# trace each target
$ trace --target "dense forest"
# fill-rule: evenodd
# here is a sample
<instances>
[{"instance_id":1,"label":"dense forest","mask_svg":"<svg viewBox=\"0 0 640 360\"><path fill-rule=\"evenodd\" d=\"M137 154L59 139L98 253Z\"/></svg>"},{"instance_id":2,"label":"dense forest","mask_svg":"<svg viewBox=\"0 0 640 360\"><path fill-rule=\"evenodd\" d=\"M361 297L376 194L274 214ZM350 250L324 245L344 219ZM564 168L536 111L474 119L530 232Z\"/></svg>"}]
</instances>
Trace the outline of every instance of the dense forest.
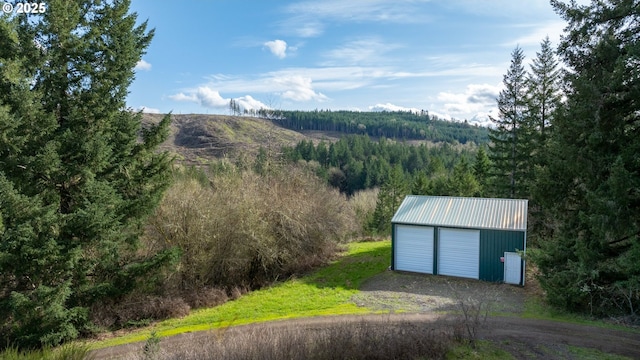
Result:
<instances>
[{"instance_id":1,"label":"dense forest","mask_svg":"<svg viewBox=\"0 0 640 360\"><path fill-rule=\"evenodd\" d=\"M419 114L411 112L367 112L345 111L326 111L277 111L274 116L278 123L287 128L298 131L307 130L335 131L350 134L366 134L372 137L381 137L411 140L427 140L437 142L443 141L448 142L456 141L463 144L473 142L477 144L488 142L488 132L487 128L470 125L466 122L455 122L443 120L424 112Z\"/></svg>"},{"instance_id":2,"label":"dense forest","mask_svg":"<svg viewBox=\"0 0 640 360\"><path fill-rule=\"evenodd\" d=\"M399 166L407 178L415 177L419 172L431 177L451 170L458 161L470 161L476 150L465 147L459 149L446 143L441 146L411 145L382 138L378 141L374 141L365 135L348 135L333 143L326 143L322 141L315 146L311 140L299 142L295 147L284 148L283 153L288 160L295 162L299 160L314 161L319 165L317 173L320 177L327 179L329 183L347 195L351 195L357 191L382 186L393 166Z\"/></svg>"},{"instance_id":3,"label":"dense forest","mask_svg":"<svg viewBox=\"0 0 640 360\"><path fill-rule=\"evenodd\" d=\"M366 135L348 135L336 142L328 144L322 141L315 145L310 141L301 141L294 147L285 147L282 152L285 160L294 163L303 163L333 187L350 197L364 190L373 189L378 190L376 212L370 214L363 225L369 233L386 235L390 228L390 219L404 196L408 194L427 195L482 196L486 195L490 163L484 147L454 146L444 143L438 146L414 145L382 138L375 142ZM256 162L259 171L266 156L265 150L261 148Z\"/></svg>"}]
</instances>

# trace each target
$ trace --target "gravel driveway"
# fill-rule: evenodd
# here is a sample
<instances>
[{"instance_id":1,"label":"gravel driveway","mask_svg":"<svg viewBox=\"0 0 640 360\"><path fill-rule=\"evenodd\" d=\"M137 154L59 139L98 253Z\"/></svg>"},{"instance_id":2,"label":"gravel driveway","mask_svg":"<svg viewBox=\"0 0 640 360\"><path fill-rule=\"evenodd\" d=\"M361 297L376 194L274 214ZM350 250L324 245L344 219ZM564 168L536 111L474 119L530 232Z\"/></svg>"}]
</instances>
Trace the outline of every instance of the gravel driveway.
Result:
<instances>
[{"instance_id":1,"label":"gravel driveway","mask_svg":"<svg viewBox=\"0 0 640 360\"><path fill-rule=\"evenodd\" d=\"M368 279L361 287L360 292L351 299L358 305L371 308L375 310L385 310L395 312L422 313L458 310L460 302L471 304L480 304L483 308L487 307L491 313L519 314L523 312L526 295L524 287L505 284L484 282L482 281L434 275L387 271Z\"/></svg>"}]
</instances>

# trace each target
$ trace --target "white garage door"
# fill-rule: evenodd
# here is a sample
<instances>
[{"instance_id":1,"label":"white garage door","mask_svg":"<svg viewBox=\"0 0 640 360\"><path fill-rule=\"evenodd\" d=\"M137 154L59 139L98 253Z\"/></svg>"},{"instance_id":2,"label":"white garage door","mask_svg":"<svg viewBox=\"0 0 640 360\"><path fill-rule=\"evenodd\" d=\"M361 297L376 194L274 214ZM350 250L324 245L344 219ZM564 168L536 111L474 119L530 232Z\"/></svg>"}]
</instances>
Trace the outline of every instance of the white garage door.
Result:
<instances>
[{"instance_id":1,"label":"white garage door","mask_svg":"<svg viewBox=\"0 0 640 360\"><path fill-rule=\"evenodd\" d=\"M434 227L426 227L403 225L396 225L395 248L395 261L394 265L396 270L433 274L433 249Z\"/></svg>"},{"instance_id":2,"label":"white garage door","mask_svg":"<svg viewBox=\"0 0 640 360\"><path fill-rule=\"evenodd\" d=\"M479 279L479 254L480 250L479 231L475 230L451 229L440 229L439 234L438 273L442 275Z\"/></svg>"}]
</instances>

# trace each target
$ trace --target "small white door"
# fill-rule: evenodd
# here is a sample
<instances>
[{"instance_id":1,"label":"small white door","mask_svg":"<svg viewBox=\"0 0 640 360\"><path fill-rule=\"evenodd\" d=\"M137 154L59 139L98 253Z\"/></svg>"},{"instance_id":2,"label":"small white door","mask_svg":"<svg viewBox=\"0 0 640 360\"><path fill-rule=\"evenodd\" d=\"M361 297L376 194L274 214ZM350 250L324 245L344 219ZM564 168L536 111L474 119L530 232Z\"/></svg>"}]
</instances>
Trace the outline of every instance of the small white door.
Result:
<instances>
[{"instance_id":1,"label":"small white door","mask_svg":"<svg viewBox=\"0 0 640 360\"><path fill-rule=\"evenodd\" d=\"M505 283L518 285L521 284L522 276L522 260L519 254L514 252L504 252L504 279Z\"/></svg>"},{"instance_id":2,"label":"small white door","mask_svg":"<svg viewBox=\"0 0 640 360\"><path fill-rule=\"evenodd\" d=\"M430 227L403 225L397 225L395 237L395 270L432 274L433 272L433 266L434 228Z\"/></svg>"}]
</instances>

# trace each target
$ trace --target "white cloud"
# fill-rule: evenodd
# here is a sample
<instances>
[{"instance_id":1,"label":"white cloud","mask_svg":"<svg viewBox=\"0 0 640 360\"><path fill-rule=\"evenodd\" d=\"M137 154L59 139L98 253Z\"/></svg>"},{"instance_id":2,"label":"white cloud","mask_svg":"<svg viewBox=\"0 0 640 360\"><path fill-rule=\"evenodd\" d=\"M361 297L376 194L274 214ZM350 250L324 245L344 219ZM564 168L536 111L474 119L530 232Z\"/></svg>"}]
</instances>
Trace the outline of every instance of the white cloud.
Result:
<instances>
[{"instance_id":1,"label":"white cloud","mask_svg":"<svg viewBox=\"0 0 640 360\"><path fill-rule=\"evenodd\" d=\"M324 30L324 26L320 23L311 21L306 23L303 23L296 27L295 31L297 32L298 36L307 38L310 37L316 37L322 34Z\"/></svg>"},{"instance_id":2,"label":"white cloud","mask_svg":"<svg viewBox=\"0 0 640 360\"><path fill-rule=\"evenodd\" d=\"M307 101L311 100L322 101L329 99L324 94L317 92L313 89L311 78L298 75L286 76L273 78L272 80L276 85L276 87L286 89L280 93L282 98L297 101Z\"/></svg>"},{"instance_id":3,"label":"white cloud","mask_svg":"<svg viewBox=\"0 0 640 360\"><path fill-rule=\"evenodd\" d=\"M134 70L150 71L152 67L152 65L144 60L142 58L136 65L134 68Z\"/></svg>"},{"instance_id":4,"label":"white cloud","mask_svg":"<svg viewBox=\"0 0 640 360\"><path fill-rule=\"evenodd\" d=\"M198 98L194 95L193 94L187 95L183 93L177 93L179 94L171 95L168 97L172 99L172 100L186 102L198 102Z\"/></svg>"},{"instance_id":5,"label":"white cloud","mask_svg":"<svg viewBox=\"0 0 640 360\"><path fill-rule=\"evenodd\" d=\"M294 3L284 8L285 13L292 15L280 24L282 30L288 33L293 33L301 37L315 37L320 35L324 32L327 22L347 22L396 23L423 22L428 20L428 15L420 11L419 3L429 0L399 0L395 1L381 0L325 0L321 1L305 1Z\"/></svg>"},{"instance_id":6,"label":"white cloud","mask_svg":"<svg viewBox=\"0 0 640 360\"><path fill-rule=\"evenodd\" d=\"M430 110L429 113L429 115L434 116L440 119L449 121L453 120L451 116L447 114L445 114Z\"/></svg>"},{"instance_id":7,"label":"white cloud","mask_svg":"<svg viewBox=\"0 0 640 360\"><path fill-rule=\"evenodd\" d=\"M370 37L368 38L362 38L348 42L341 46L328 52L325 56L330 60L324 65L347 65L379 63L381 62L381 55L395 49L399 48L400 46L396 44L386 44L379 39L374 37Z\"/></svg>"},{"instance_id":8,"label":"white cloud","mask_svg":"<svg viewBox=\"0 0 640 360\"><path fill-rule=\"evenodd\" d=\"M492 127L495 125L490 118L496 118L499 116L499 112L496 107L488 112L480 112L476 114L470 119L467 120L470 124L482 126L487 127Z\"/></svg>"},{"instance_id":9,"label":"white cloud","mask_svg":"<svg viewBox=\"0 0 640 360\"><path fill-rule=\"evenodd\" d=\"M284 59L287 55L286 50L287 52L287 44L286 42L282 40L276 39L277 40L269 41L265 42L263 45L267 47L271 52L273 54L279 58Z\"/></svg>"},{"instance_id":10,"label":"white cloud","mask_svg":"<svg viewBox=\"0 0 640 360\"><path fill-rule=\"evenodd\" d=\"M160 114L161 112L159 109L146 107L147 106L141 106L135 109L137 111L142 111L143 113L156 114Z\"/></svg>"},{"instance_id":11,"label":"white cloud","mask_svg":"<svg viewBox=\"0 0 640 360\"><path fill-rule=\"evenodd\" d=\"M243 109L251 110L252 109L256 110L263 109L269 109L270 107L263 103L255 99L251 96L247 95L234 99L240 106Z\"/></svg>"},{"instance_id":12,"label":"white cloud","mask_svg":"<svg viewBox=\"0 0 640 360\"><path fill-rule=\"evenodd\" d=\"M372 111L384 111L397 112L401 111L405 112L420 113L420 110L416 108L409 108L396 105L395 105L391 103L386 103L384 104L377 104L373 106L369 106L369 110Z\"/></svg>"},{"instance_id":13,"label":"white cloud","mask_svg":"<svg viewBox=\"0 0 640 360\"><path fill-rule=\"evenodd\" d=\"M302 68L290 68L256 75L236 76L219 75L208 76L209 82L204 85L229 93L260 93L280 96L281 98L296 101L308 101L312 100L321 101L329 100L327 96L315 89L319 85L324 88L336 86L342 86L343 89L348 88L354 84L346 82L337 85L328 83L338 78L345 73L341 71L336 74L330 74L330 71L323 71L322 69ZM317 78L319 82L315 82Z\"/></svg>"},{"instance_id":14,"label":"white cloud","mask_svg":"<svg viewBox=\"0 0 640 360\"><path fill-rule=\"evenodd\" d=\"M228 108L231 98L223 98L218 91L206 86L201 86L196 89L188 91L186 94L182 92L168 97L176 101L190 102L194 102L204 107L214 109L224 109ZM263 108L268 109L268 106L249 95L236 98L233 98L240 106L243 109L249 110L253 109L257 110Z\"/></svg>"},{"instance_id":15,"label":"white cloud","mask_svg":"<svg viewBox=\"0 0 640 360\"><path fill-rule=\"evenodd\" d=\"M190 102L194 102L199 104L204 107L211 108L222 108L227 107L229 103L229 99L222 98L218 91L213 90L210 88L205 86L201 86L194 90L186 92L187 94L181 92L177 94L169 96L172 99L176 101Z\"/></svg>"},{"instance_id":16,"label":"white cloud","mask_svg":"<svg viewBox=\"0 0 640 360\"><path fill-rule=\"evenodd\" d=\"M566 23L562 21L556 21L547 23L531 25L532 31L525 35L503 44L505 46L514 46L518 45L522 47L537 46L548 36L552 43L557 45L560 41L560 37L563 33Z\"/></svg>"},{"instance_id":17,"label":"white cloud","mask_svg":"<svg viewBox=\"0 0 640 360\"><path fill-rule=\"evenodd\" d=\"M502 87L486 84L471 84L466 87L465 91L461 93L445 92L440 92L437 97L440 104L435 110L449 115L455 118L464 118L469 119L474 117L479 114L493 112L496 107L496 99Z\"/></svg>"}]
</instances>

